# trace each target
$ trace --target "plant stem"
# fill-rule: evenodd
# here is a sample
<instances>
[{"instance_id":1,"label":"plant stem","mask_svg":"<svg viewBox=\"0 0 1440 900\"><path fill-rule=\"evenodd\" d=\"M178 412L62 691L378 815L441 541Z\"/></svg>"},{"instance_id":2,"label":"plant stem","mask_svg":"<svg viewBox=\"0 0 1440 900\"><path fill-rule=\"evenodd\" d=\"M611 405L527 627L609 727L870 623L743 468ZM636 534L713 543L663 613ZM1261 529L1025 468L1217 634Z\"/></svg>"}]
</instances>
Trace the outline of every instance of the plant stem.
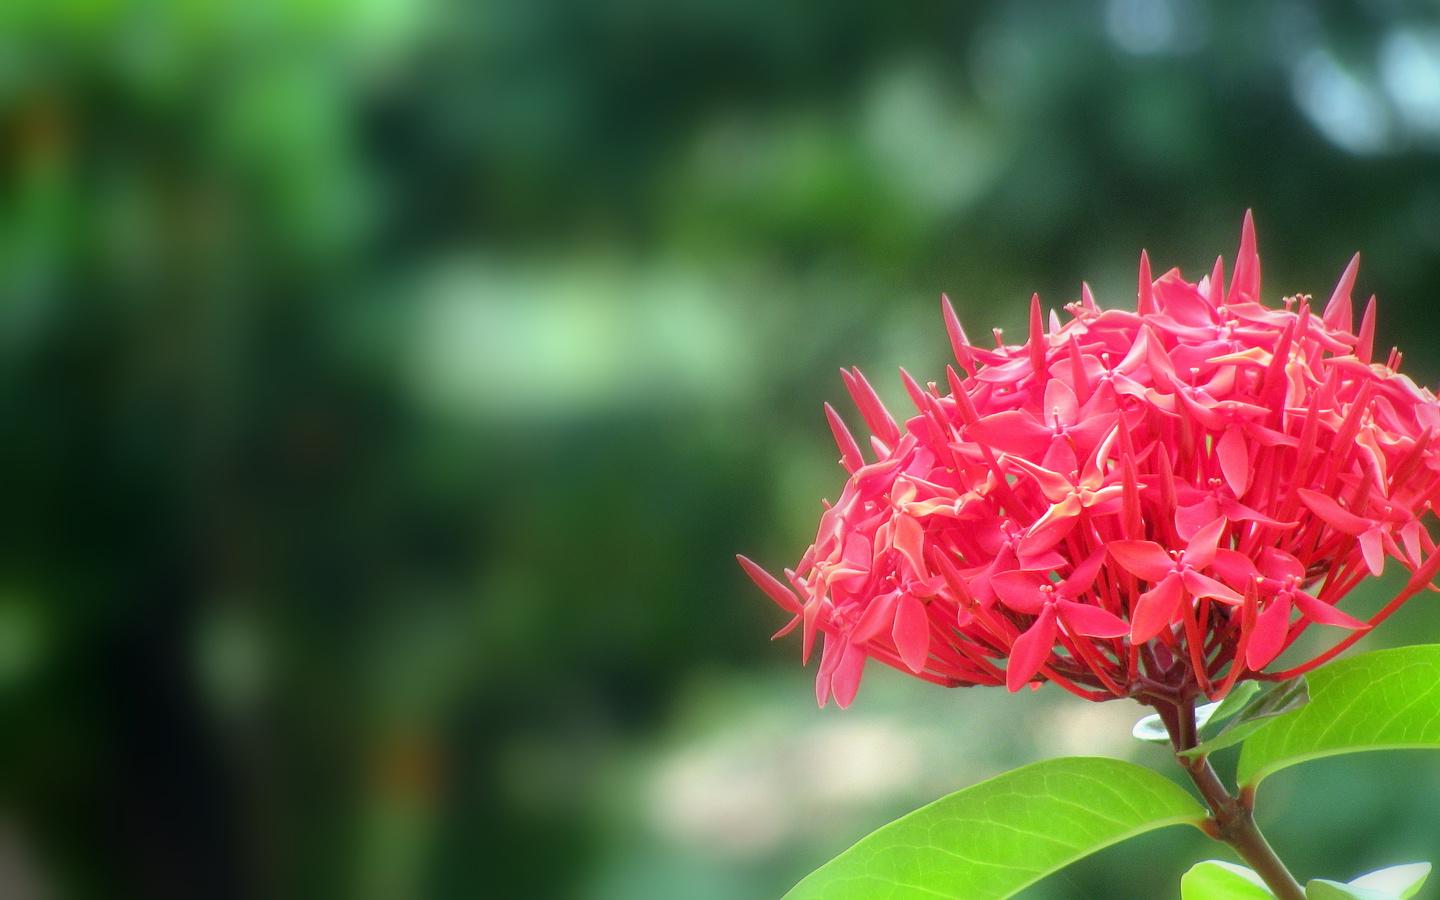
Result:
<instances>
[{"instance_id":1,"label":"plant stem","mask_svg":"<svg viewBox=\"0 0 1440 900\"><path fill-rule=\"evenodd\" d=\"M1253 796L1243 789L1238 796L1230 793L1204 755L1189 758L1177 754L1194 746L1197 742L1193 699L1186 699L1167 710L1157 706L1177 753L1176 759L1192 780L1213 814L1206 830L1214 838L1230 845L1280 900L1305 900L1304 891L1256 825L1253 815Z\"/></svg>"}]
</instances>

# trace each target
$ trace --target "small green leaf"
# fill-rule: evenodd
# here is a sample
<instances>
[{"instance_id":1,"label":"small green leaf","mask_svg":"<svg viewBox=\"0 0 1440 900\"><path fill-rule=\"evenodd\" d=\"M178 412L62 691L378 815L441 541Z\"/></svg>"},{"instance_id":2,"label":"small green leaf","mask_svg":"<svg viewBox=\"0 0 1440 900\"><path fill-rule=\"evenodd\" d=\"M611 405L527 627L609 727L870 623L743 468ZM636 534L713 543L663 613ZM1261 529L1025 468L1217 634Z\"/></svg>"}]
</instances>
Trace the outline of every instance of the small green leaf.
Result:
<instances>
[{"instance_id":1,"label":"small green leaf","mask_svg":"<svg viewBox=\"0 0 1440 900\"><path fill-rule=\"evenodd\" d=\"M1170 739L1168 732L1158 714L1149 714L1138 720L1132 729L1132 736L1138 740L1151 743L1169 743Z\"/></svg>"},{"instance_id":2,"label":"small green leaf","mask_svg":"<svg viewBox=\"0 0 1440 900\"><path fill-rule=\"evenodd\" d=\"M1238 712L1259 689L1258 682L1248 681L1236 686L1227 697L1219 702L1204 704L1195 708L1197 732L1205 728L1209 723L1218 722ZM1132 736L1139 740L1154 743L1169 743L1169 735L1158 713L1143 716L1132 728Z\"/></svg>"},{"instance_id":3,"label":"small green leaf","mask_svg":"<svg viewBox=\"0 0 1440 900\"><path fill-rule=\"evenodd\" d=\"M1415 863L1396 866L1372 872L1354 879L1347 884L1325 879L1314 879L1306 884L1306 900L1410 900L1420 890L1431 871L1430 863Z\"/></svg>"},{"instance_id":4,"label":"small green leaf","mask_svg":"<svg viewBox=\"0 0 1440 900\"><path fill-rule=\"evenodd\" d=\"M1262 689L1258 681L1243 681L1233 687L1228 695L1220 701L1209 721L1214 722L1220 722L1244 710L1251 700ZM1197 722L1197 726L1203 729L1204 725Z\"/></svg>"},{"instance_id":5,"label":"small green leaf","mask_svg":"<svg viewBox=\"0 0 1440 900\"><path fill-rule=\"evenodd\" d=\"M1398 900L1396 895L1382 891L1371 890L1324 879L1315 879L1308 882L1305 887L1307 900Z\"/></svg>"},{"instance_id":6,"label":"small green leaf","mask_svg":"<svg viewBox=\"0 0 1440 900\"><path fill-rule=\"evenodd\" d=\"M1052 872L1101 849L1147 831L1175 824L1200 825L1206 814L1195 799L1170 780L1134 764L1105 758L1061 758L1029 765L949 795L878 829L804 879L786 895L787 900L856 900L884 896L889 900L949 898L976 900L1008 897Z\"/></svg>"},{"instance_id":7,"label":"small green leaf","mask_svg":"<svg viewBox=\"0 0 1440 900\"><path fill-rule=\"evenodd\" d=\"M1208 860L1191 867L1181 878L1181 900L1273 900L1274 896L1257 874L1246 867L1218 860Z\"/></svg>"},{"instance_id":8,"label":"small green leaf","mask_svg":"<svg viewBox=\"0 0 1440 900\"><path fill-rule=\"evenodd\" d=\"M1251 680L1238 684L1222 701L1196 706L1196 732L1202 731L1208 725L1217 723L1241 711L1250 700L1260 689L1260 684ZM1141 718L1132 729L1132 736L1139 740L1154 743L1169 743L1169 736L1159 715L1151 714Z\"/></svg>"},{"instance_id":9,"label":"small green leaf","mask_svg":"<svg viewBox=\"0 0 1440 900\"><path fill-rule=\"evenodd\" d=\"M1425 645L1375 651L1330 663L1309 674L1311 702L1303 708L1271 720L1246 741L1238 763L1237 776L1241 784L1252 787L1272 773L1290 765L1325 756L1369 750L1440 747L1440 645Z\"/></svg>"},{"instance_id":10,"label":"small green leaf","mask_svg":"<svg viewBox=\"0 0 1440 900\"><path fill-rule=\"evenodd\" d=\"M1257 699L1239 714L1232 723L1217 736L1179 754L1189 757L1208 754L1243 741L1275 717L1302 707L1309 702L1308 686L1305 678L1301 676L1278 684Z\"/></svg>"},{"instance_id":11,"label":"small green leaf","mask_svg":"<svg viewBox=\"0 0 1440 900\"><path fill-rule=\"evenodd\" d=\"M1348 884L1353 888L1361 888L1381 891L1393 895L1401 900L1409 900L1416 895L1427 879L1431 871L1431 864L1424 862L1393 866L1372 872L1352 880Z\"/></svg>"}]
</instances>

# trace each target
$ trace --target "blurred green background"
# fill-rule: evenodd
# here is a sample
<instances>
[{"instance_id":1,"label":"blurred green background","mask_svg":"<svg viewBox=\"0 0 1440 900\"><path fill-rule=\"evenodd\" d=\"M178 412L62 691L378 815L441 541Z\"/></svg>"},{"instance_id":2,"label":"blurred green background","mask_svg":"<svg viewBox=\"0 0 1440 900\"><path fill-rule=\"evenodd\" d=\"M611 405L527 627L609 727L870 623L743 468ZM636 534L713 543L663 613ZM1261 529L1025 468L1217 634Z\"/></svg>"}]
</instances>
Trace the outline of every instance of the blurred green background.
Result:
<instances>
[{"instance_id":1,"label":"blurred green background","mask_svg":"<svg viewBox=\"0 0 1440 900\"><path fill-rule=\"evenodd\" d=\"M948 290L975 334L1020 326L1031 290L1060 307L1087 277L1104 304L1132 303L1138 249L1196 276L1235 247L1242 211L1256 209L1268 294L1327 291L1353 250L1363 251L1360 290L1381 295L1380 335L1426 384L1440 376L1435 299L1440 283L1440 17L1388 0L1346 5L1138 0L890 5L753 0L430 2L399 0L9 0L0 7L0 444L0 896L8 898L767 898L896 813L1022 762L1065 753L1115 754L1164 767L1164 753L1131 742L1132 704L1087 705L1058 692L945 691L873 668L853 709L817 711L795 642L766 643L783 618L734 566L736 550L777 568L797 558L842 479L819 404L844 397L835 369L858 363L897 401L896 365L938 379L947 354L936 298ZM1303 876L1347 876L1384 864L1436 857L1440 762L1392 753L1312 764L1267 781L1261 816L1281 852ZM1028 898L1166 898L1188 864L1225 849L1174 829L1108 851L1031 889ZM1426 596L1363 645L1440 639L1440 606Z\"/></svg>"}]
</instances>

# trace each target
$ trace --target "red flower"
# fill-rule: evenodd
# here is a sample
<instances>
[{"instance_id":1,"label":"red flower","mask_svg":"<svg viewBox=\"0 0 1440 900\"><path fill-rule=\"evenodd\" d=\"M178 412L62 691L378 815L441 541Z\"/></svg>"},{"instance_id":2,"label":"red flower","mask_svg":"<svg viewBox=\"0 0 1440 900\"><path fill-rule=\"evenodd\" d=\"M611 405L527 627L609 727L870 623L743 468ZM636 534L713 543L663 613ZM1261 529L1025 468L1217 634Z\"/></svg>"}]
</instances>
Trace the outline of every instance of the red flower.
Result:
<instances>
[{"instance_id":1,"label":"red flower","mask_svg":"<svg viewBox=\"0 0 1440 900\"><path fill-rule=\"evenodd\" d=\"M794 618L780 634L801 626L804 659L823 634L816 698L849 705L870 657L939 685L1036 685L1047 680L1094 701L1164 691L1220 697L1240 678L1287 678L1337 654L1430 582L1440 563L1425 522L1440 494L1440 451L1433 447L1440 411L1435 395L1399 373L1400 353L1374 363L1374 297L1354 330L1350 298L1358 260L1352 260L1321 315L1304 295L1285 298L1281 309L1263 306L1252 221L1247 213L1233 278L1226 286L1222 260L1196 285L1173 270L1153 280L1142 252L1136 310L1102 310L1086 286L1063 324L1032 298L1028 341L1022 345L973 346L944 298L941 308L960 372L948 367L944 387L900 375L916 413L898 424L857 368L840 373L870 433L867 455L833 407L824 408L849 480L821 518L816 541L782 582L741 556L749 576ZM1405 590L1366 623L1335 608L1359 581L1382 570L1388 556L1413 573ZM1317 657L1283 671L1264 671L1311 623L1348 629L1351 634Z\"/></svg>"}]
</instances>

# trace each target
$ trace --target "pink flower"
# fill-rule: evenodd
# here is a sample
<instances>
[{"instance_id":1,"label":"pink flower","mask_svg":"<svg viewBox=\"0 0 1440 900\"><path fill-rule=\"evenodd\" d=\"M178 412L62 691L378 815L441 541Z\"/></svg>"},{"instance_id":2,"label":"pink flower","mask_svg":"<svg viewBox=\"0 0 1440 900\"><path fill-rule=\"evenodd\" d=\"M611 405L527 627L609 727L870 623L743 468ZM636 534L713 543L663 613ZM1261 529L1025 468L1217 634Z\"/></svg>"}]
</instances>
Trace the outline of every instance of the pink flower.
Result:
<instances>
[{"instance_id":1,"label":"pink flower","mask_svg":"<svg viewBox=\"0 0 1440 900\"><path fill-rule=\"evenodd\" d=\"M948 368L943 386L900 376L916 412L898 423L857 368L840 373L871 436L862 445L828 403L825 412L849 479L821 517L815 542L781 580L740 556L748 575L793 618L780 634L801 628L803 659L823 639L816 698L850 704L869 658L943 686L1006 684L1012 691L1050 681L1089 700L1168 693L1220 697L1242 678L1287 678L1335 655L1429 584L1440 564L1425 523L1440 495L1440 402L1399 372L1400 353L1374 361L1375 298L1354 328L1350 298L1359 259L1352 260L1320 315L1305 295L1286 297L1278 309L1260 303L1260 261L1248 212L1233 275L1227 286L1223 261L1196 284L1172 270L1153 280L1143 252L1135 310L1101 309L1086 286L1063 322L1032 297L1028 342L984 348L971 344L946 298L941 309L959 370ZM1381 572L1388 557L1413 573L1405 590L1366 623L1336 607L1363 578ZM1283 670L1268 668L1311 624L1343 629L1349 634L1321 655Z\"/></svg>"}]
</instances>

